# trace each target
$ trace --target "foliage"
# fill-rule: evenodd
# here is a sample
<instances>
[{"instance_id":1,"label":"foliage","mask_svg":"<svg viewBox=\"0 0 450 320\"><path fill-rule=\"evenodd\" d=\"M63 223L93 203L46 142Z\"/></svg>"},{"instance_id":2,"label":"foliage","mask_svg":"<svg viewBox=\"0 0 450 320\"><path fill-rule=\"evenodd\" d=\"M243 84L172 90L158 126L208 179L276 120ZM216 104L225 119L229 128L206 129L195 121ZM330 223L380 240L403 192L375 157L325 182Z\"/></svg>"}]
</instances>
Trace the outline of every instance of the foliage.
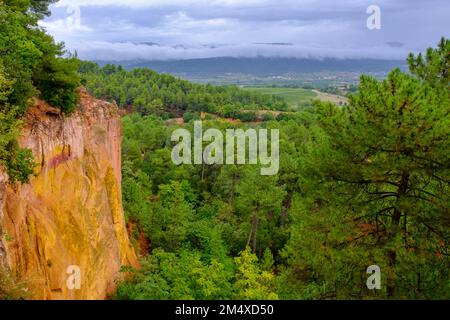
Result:
<instances>
[{"instance_id":1,"label":"foliage","mask_svg":"<svg viewBox=\"0 0 450 320\"><path fill-rule=\"evenodd\" d=\"M294 222L290 240L283 254L288 263L282 278L291 284L284 293L287 297L328 298L382 298L435 299L449 296L448 251L450 235L449 204L449 141L450 137L448 115L450 106L448 90L445 86L437 85L435 79L446 79L440 76L432 76L440 63L430 58L427 65L421 64L419 75L425 75L421 80L395 69L383 82L363 75L358 93L350 97L350 106L341 109L329 104L318 104L318 122L312 131L302 155L303 191L292 209ZM379 292L370 292L364 286L363 271L371 264L378 264L383 271L385 284ZM429 50L429 57L434 56L434 50Z\"/></svg>"},{"instance_id":2,"label":"foliage","mask_svg":"<svg viewBox=\"0 0 450 320\"><path fill-rule=\"evenodd\" d=\"M41 97L60 108L65 112L69 112L73 110L76 104L76 94L75 90L79 85L79 78L77 74L77 64L76 59L66 59L60 58L64 53L62 44L55 44L53 38L45 33L38 25L38 21L49 14L48 6L55 0L38 1L30 0L26 1L8 0L0 3L0 62L3 66L5 74L13 81L12 90L8 98L8 103L19 107L21 113L27 108L29 99L35 94L40 93Z\"/></svg>"},{"instance_id":3,"label":"foliage","mask_svg":"<svg viewBox=\"0 0 450 320\"><path fill-rule=\"evenodd\" d=\"M187 123L194 120L195 121L197 121L201 119L201 117L199 113L185 112L183 115L183 120Z\"/></svg>"},{"instance_id":4,"label":"foliage","mask_svg":"<svg viewBox=\"0 0 450 320\"><path fill-rule=\"evenodd\" d=\"M0 166L5 167L9 177L9 180L13 183L17 181L23 183L27 181L29 176L33 173L34 165L33 157L30 150L26 150L19 147L17 142L17 138L20 132L21 123L17 118L18 113L17 108L12 107L6 102L12 90L13 81L7 79L0 68Z\"/></svg>"},{"instance_id":5,"label":"foliage","mask_svg":"<svg viewBox=\"0 0 450 320\"><path fill-rule=\"evenodd\" d=\"M243 300L275 300L279 298L274 291L274 275L268 271L261 270L261 268L258 262L258 258L254 255L248 247L247 249L243 251L240 257L235 258L238 271L236 282L238 293L237 298Z\"/></svg>"},{"instance_id":6,"label":"foliage","mask_svg":"<svg viewBox=\"0 0 450 320\"><path fill-rule=\"evenodd\" d=\"M412 54L409 55L408 61L411 72L415 75L429 83L431 85L436 86L441 85L446 86L447 90L450 90L450 39L442 38L437 49L431 48L428 49L425 56L425 60L421 53L416 57Z\"/></svg>"},{"instance_id":7,"label":"foliage","mask_svg":"<svg viewBox=\"0 0 450 320\"><path fill-rule=\"evenodd\" d=\"M76 90L79 85L79 78L77 74L77 58L62 59L64 53L62 44L55 44L53 38L45 33L38 25L38 21L49 14L48 6L56 1L52 0L39 1L33 0L5 0L0 3L0 165L6 168L10 181L25 183L33 172L34 166L33 158L30 150L21 149L16 141L21 127L20 118L27 108L32 97L38 95L66 113L70 113L75 108L77 99Z\"/></svg>"},{"instance_id":8,"label":"foliage","mask_svg":"<svg viewBox=\"0 0 450 320\"><path fill-rule=\"evenodd\" d=\"M35 80L39 87L41 92L41 97L53 106L59 108L66 114L73 112L77 104L77 96L76 89L79 87L80 81L78 74L74 72L78 67L78 60L75 58L68 59L60 58L55 58L53 54L42 60L42 64L41 69L35 77Z\"/></svg>"},{"instance_id":9,"label":"foliage","mask_svg":"<svg viewBox=\"0 0 450 320\"><path fill-rule=\"evenodd\" d=\"M82 74L83 81L90 92L96 97L108 100L114 100L121 108L129 108L143 115L161 115L163 111L175 113L181 116L186 112L190 112L187 116L190 121L192 113L207 112L223 116L230 117L245 107L252 109L286 110L287 106L282 98L241 90L235 86L217 86L196 84L165 74L160 74L148 69L135 69L131 71L124 70L121 66L107 65L102 68L90 62L83 62L79 69ZM249 115L245 113L241 115L247 119Z\"/></svg>"},{"instance_id":10,"label":"foliage","mask_svg":"<svg viewBox=\"0 0 450 320\"><path fill-rule=\"evenodd\" d=\"M250 112L246 111L248 112L240 112L236 113L235 117L243 122L253 122L257 120L257 116L255 112Z\"/></svg>"},{"instance_id":11,"label":"foliage","mask_svg":"<svg viewBox=\"0 0 450 320\"><path fill-rule=\"evenodd\" d=\"M349 97L349 106L338 107L332 104L316 102L313 107L280 114L275 121L271 118L262 123L236 123L217 118L203 121L203 129L216 128L223 132L227 129L263 128L280 130L280 170L277 176L269 177L259 176L259 165L191 165L175 166L171 160L171 132L180 127L192 129L193 123L188 121L183 125L168 125L156 116L129 115L123 118L124 203L128 219L137 223L149 241L148 255L144 257L142 270L132 272L130 279L120 284L116 297L126 299L444 299L450 298L449 274L450 140L449 119L450 101L445 52L448 41L444 39L439 48L429 50L426 61L411 56L411 75L394 69L383 82L367 76L362 77L357 91ZM186 120L193 120L204 110L226 117L265 108L260 105L242 105L238 110L233 102L203 109L189 102L185 116ZM111 92L119 92L117 79L154 76L155 81L168 78L139 70L128 73L113 66L101 68L91 64L88 69L102 79L115 79ZM368 290L366 268L377 264L382 270L382 290ZM211 95L206 101L219 101L230 89L201 87ZM176 79L180 90L196 88ZM160 95L164 86L158 86L155 90Z\"/></svg>"},{"instance_id":12,"label":"foliage","mask_svg":"<svg viewBox=\"0 0 450 320\"><path fill-rule=\"evenodd\" d=\"M142 270L138 272L134 271L133 275L130 281L122 283L117 289L116 299L149 300L184 300L201 299L206 300L229 299L233 297L233 289L230 285L230 280L233 274L232 271L228 270L226 265L214 259L208 262L202 261L200 252L182 250L178 253L169 253L158 249L142 263Z\"/></svg>"},{"instance_id":13,"label":"foliage","mask_svg":"<svg viewBox=\"0 0 450 320\"><path fill-rule=\"evenodd\" d=\"M311 104L313 100L317 97L317 93L310 89L298 88L274 87L244 87L245 90L257 92L261 94L266 94L274 96L283 98L288 104L292 108L296 108L305 104Z\"/></svg>"},{"instance_id":14,"label":"foliage","mask_svg":"<svg viewBox=\"0 0 450 320\"><path fill-rule=\"evenodd\" d=\"M286 241L285 235L276 230L281 213L280 209L284 195L283 188L278 185L278 179L267 177L262 185L259 181L259 167L234 167L222 166L214 168L198 165L176 167L171 160L172 143L169 138L173 128L168 128L157 117L134 114L123 118L123 145L123 197L127 218L138 223L145 236L149 239L151 254L145 258L145 268L134 272L130 280L120 285L117 294L117 298L138 299L189 299L276 298L272 269L274 258L270 251L278 252ZM250 280L258 283L258 289L252 293L245 288L245 280L254 272ZM242 260L233 260L232 255L239 255L247 245L251 245L255 254L245 254ZM204 122L206 126L227 128L227 124L213 120ZM199 266L194 270L196 282L192 279L191 266ZM262 187L256 193L253 186L259 183ZM170 258L172 264L167 269L165 260ZM154 282L162 286L160 292Z\"/></svg>"},{"instance_id":15,"label":"foliage","mask_svg":"<svg viewBox=\"0 0 450 320\"><path fill-rule=\"evenodd\" d=\"M25 299L28 295L25 287L25 283L21 282L15 278L11 271L0 266L0 300L12 300Z\"/></svg>"}]
</instances>

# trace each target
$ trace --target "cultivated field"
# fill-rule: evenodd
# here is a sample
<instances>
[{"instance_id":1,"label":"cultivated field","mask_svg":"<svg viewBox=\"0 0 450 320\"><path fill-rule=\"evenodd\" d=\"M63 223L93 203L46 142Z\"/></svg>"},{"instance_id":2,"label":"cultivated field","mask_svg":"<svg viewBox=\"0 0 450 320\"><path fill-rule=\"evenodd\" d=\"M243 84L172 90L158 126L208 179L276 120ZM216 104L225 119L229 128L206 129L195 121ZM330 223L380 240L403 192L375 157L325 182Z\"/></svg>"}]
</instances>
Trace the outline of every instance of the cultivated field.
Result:
<instances>
[{"instance_id":1,"label":"cultivated field","mask_svg":"<svg viewBox=\"0 0 450 320\"><path fill-rule=\"evenodd\" d=\"M294 107L310 102L315 99L321 100L338 104L343 104L347 102L347 98L343 97L320 92L321 91L299 88L283 88L261 87L245 87L242 89L259 92L263 94L267 94L275 96L279 96L284 98L288 104Z\"/></svg>"},{"instance_id":2,"label":"cultivated field","mask_svg":"<svg viewBox=\"0 0 450 320\"><path fill-rule=\"evenodd\" d=\"M258 92L263 94L267 94L275 96L280 96L284 98L289 105L293 106L297 106L300 104L308 102L316 98L318 94L310 90L299 88L282 88L260 87L245 87L244 89Z\"/></svg>"}]
</instances>

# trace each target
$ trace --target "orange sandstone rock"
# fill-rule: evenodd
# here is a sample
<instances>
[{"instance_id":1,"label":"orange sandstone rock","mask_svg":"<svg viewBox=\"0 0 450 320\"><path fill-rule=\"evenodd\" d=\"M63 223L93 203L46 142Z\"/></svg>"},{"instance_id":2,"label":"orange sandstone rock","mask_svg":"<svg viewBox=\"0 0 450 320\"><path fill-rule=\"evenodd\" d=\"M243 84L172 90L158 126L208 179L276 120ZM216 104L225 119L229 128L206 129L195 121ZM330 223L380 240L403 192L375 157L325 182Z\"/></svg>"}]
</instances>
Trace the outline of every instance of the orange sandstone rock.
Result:
<instances>
[{"instance_id":1,"label":"orange sandstone rock","mask_svg":"<svg viewBox=\"0 0 450 320\"><path fill-rule=\"evenodd\" d=\"M25 282L33 299L103 299L115 288L115 282L120 276L120 268L125 265L137 266L137 259L126 232L121 195L121 129L117 106L93 98L81 90L78 110L67 118L41 101L36 101L35 106L29 110L21 139L21 146L32 149L37 164L36 177L32 177L29 184L9 187L6 175L0 170L0 263L8 265L17 276ZM69 266L80 266L80 290L73 289L66 284L71 275L67 273Z\"/></svg>"}]
</instances>

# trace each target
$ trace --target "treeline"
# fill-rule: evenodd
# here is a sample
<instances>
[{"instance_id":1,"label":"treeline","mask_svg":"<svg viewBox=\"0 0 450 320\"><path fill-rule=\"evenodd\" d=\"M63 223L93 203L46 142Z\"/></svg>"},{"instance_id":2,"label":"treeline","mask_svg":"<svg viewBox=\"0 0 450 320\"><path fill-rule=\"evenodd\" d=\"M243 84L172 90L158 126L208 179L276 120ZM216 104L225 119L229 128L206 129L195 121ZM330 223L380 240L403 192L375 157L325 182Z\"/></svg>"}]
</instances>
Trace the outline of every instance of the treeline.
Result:
<instances>
[{"instance_id":1,"label":"treeline","mask_svg":"<svg viewBox=\"0 0 450 320\"><path fill-rule=\"evenodd\" d=\"M5 167L12 182L16 181L25 182L33 171L33 163L31 153L18 147L16 140L20 130L21 123L19 119L30 104L31 97L40 97L67 114L76 108L77 96L76 90L80 85L78 73L78 60L74 58L63 58L64 50L62 44L56 44L51 36L38 26L38 21L50 14L48 7L55 0L5 0L0 2L0 161L0 165Z\"/></svg>"},{"instance_id":2,"label":"treeline","mask_svg":"<svg viewBox=\"0 0 450 320\"><path fill-rule=\"evenodd\" d=\"M39 96L49 102L52 106L60 108L65 112L71 112L76 106L76 90L79 86L78 62L76 58L63 58L64 51L63 44L57 44L43 29L38 26L38 21L49 15L48 5L57 1L51 0L5 0L0 3L0 66L3 73L11 82L11 90L6 100L10 105L17 106L22 112L27 108L30 97Z\"/></svg>"},{"instance_id":3,"label":"treeline","mask_svg":"<svg viewBox=\"0 0 450 320\"><path fill-rule=\"evenodd\" d=\"M84 84L93 95L99 98L117 102L119 107L138 112L142 115L156 114L168 117L181 116L186 112L206 112L229 118L246 118L241 110L275 110L286 111L289 107L282 98L245 91L235 86L219 86L196 84L165 74L160 74L148 69L135 69L128 71L120 66L112 65L107 65L101 68L97 64L90 62L83 62L80 68Z\"/></svg>"},{"instance_id":4,"label":"treeline","mask_svg":"<svg viewBox=\"0 0 450 320\"><path fill-rule=\"evenodd\" d=\"M260 176L259 166L207 165L191 165L175 166L171 160L171 133L177 126L168 127L160 117L135 114L123 118L123 197L127 219L132 227L132 237L143 255L141 271L126 268L133 276L120 284L115 297L121 299L444 299L450 298L450 210L450 125L449 62L450 40L443 39L438 49L429 50L426 56L409 57L411 75L395 70L383 81L363 76L356 95L351 96L349 105L344 107L318 102L313 110L301 110L291 119L262 123L260 127L280 130L280 173L275 177ZM369 290L366 285L367 267L377 264L381 269L381 290ZM232 124L217 119L203 122L204 127L224 130L233 127L248 128L247 124ZM183 126L193 129L192 121Z\"/></svg>"},{"instance_id":5,"label":"treeline","mask_svg":"<svg viewBox=\"0 0 450 320\"><path fill-rule=\"evenodd\" d=\"M258 168L251 166L175 166L171 159L172 144L169 139L176 126L168 127L159 117L134 114L123 118L123 195L125 212L129 224L134 226L132 235L141 251L150 253L143 258L141 271L126 269L135 275L119 286L116 295L117 299L277 299L273 255L283 248L287 240L287 227L280 227L282 202L286 192L277 177L261 177ZM223 120L204 121L204 128L219 128L224 131L231 125ZM261 218L256 230L250 231L256 217ZM266 261L262 264L253 251ZM246 250L247 239L251 239L250 248ZM244 124L237 124L236 127L246 128ZM192 129L193 121L186 125ZM149 239L143 243L142 238Z\"/></svg>"}]
</instances>

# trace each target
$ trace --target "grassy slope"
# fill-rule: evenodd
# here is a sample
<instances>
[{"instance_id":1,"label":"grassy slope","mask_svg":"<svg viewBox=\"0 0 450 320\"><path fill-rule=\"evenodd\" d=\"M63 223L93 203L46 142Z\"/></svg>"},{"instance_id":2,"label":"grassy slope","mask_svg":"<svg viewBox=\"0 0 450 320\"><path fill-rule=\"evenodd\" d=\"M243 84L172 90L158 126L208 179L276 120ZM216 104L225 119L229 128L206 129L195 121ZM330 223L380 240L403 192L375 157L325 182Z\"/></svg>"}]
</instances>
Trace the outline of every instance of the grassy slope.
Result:
<instances>
[{"instance_id":1,"label":"grassy slope","mask_svg":"<svg viewBox=\"0 0 450 320\"><path fill-rule=\"evenodd\" d=\"M264 94L268 94L276 96L280 96L285 99L288 104L295 107L302 103L309 102L315 99L327 102L331 102L336 104L340 104L347 103L349 99L337 95L333 95L325 93L320 92L316 90L305 89L301 88L283 88L261 87L245 87L244 90L255 91Z\"/></svg>"},{"instance_id":2,"label":"grassy slope","mask_svg":"<svg viewBox=\"0 0 450 320\"><path fill-rule=\"evenodd\" d=\"M284 98L288 104L292 106L296 106L300 103L311 101L313 99L317 98L317 94L311 90L304 89L300 88L281 88L259 87L246 87L245 90L255 91L264 94L268 94L276 96L280 96Z\"/></svg>"}]
</instances>

